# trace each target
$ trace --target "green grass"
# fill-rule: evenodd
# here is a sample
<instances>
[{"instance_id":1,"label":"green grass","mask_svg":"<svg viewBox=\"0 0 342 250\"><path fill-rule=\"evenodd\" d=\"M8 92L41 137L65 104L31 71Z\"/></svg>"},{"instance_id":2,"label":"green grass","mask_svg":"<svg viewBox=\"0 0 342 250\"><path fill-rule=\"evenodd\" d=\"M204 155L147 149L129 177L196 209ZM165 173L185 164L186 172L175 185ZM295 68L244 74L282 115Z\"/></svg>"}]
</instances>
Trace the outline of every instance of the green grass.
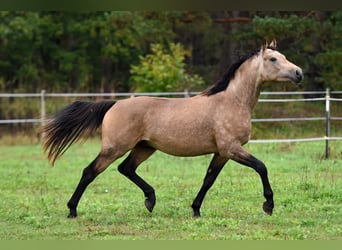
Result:
<instances>
[{"instance_id":1,"label":"green grass","mask_svg":"<svg viewBox=\"0 0 342 250\"><path fill-rule=\"evenodd\" d=\"M138 173L156 189L157 203L152 215L144 208L144 195L138 188L118 172L116 167L122 159L114 163L88 187L80 202L78 211L79 217L73 220L67 219L68 210L66 204L79 180L82 170L97 154L100 143L96 140L90 140L83 144L76 144L57 162L55 167L49 166L41 151L41 146L37 144L15 145L0 145L0 174L1 178L0 187L0 239L266 239L342 239L342 142L330 142L332 157L324 161L324 142L280 144L250 144L245 147L268 166L269 178L274 191L275 207L273 216L269 216L264 213L261 207L264 200L260 178L253 170L232 162L228 163L205 198L201 211L203 216L197 220L192 217L191 204L200 187L211 157L179 158L156 153L138 169Z\"/></svg>"}]
</instances>

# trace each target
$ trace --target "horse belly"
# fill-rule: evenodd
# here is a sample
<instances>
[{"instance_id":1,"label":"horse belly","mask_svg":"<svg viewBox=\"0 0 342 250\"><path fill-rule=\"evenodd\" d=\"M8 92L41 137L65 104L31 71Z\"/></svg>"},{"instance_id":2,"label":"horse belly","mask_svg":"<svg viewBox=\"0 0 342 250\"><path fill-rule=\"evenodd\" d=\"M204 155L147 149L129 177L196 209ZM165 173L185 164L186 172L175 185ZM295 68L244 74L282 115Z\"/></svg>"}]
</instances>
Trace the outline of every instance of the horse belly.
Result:
<instances>
[{"instance_id":1,"label":"horse belly","mask_svg":"<svg viewBox=\"0 0 342 250\"><path fill-rule=\"evenodd\" d=\"M155 148L165 153L176 156L197 156L216 152L216 149L210 145L209 146L199 145L195 145L192 147L190 147L174 143L167 143L169 144L163 143L154 143L156 142L150 144Z\"/></svg>"},{"instance_id":2,"label":"horse belly","mask_svg":"<svg viewBox=\"0 0 342 250\"><path fill-rule=\"evenodd\" d=\"M172 133L168 132L155 134L150 137L147 141L155 148L165 153L176 156L194 156L217 152L216 144L212 138L204 133L205 134L199 134L184 130Z\"/></svg>"}]
</instances>

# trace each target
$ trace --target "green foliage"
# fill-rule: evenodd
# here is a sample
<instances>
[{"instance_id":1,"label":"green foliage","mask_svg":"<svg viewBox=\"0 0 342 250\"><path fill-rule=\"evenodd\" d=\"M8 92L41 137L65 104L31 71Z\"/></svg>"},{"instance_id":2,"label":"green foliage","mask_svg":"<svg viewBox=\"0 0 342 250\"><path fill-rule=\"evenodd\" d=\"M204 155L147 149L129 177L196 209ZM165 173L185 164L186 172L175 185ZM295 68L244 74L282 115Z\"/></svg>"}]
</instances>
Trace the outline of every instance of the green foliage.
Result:
<instances>
[{"instance_id":1,"label":"green foliage","mask_svg":"<svg viewBox=\"0 0 342 250\"><path fill-rule=\"evenodd\" d=\"M131 71L132 75L131 80L134 91L141 92L163 92L179 90L184 90L184 88L194 89L198 86L204 83L201 77L195 74L190 74L185 71L185 57L191 55L190 51L185 50L180 44L171 43L169 46L169 52L160 44L151 44L151 50L152 52L144 57L140 55L140 64L132 66Z\"/></svg>"},{"instance_id":2,"label":"green foliage","mask_svg":"<svg viewBox=\"0 0 342 250\"><path fill-rule=\"evenodd\" d=\"M152 41L157 42L171 37L172 33L165 20L149 20L144 17L144 13L130 12L11 12L1 11L0 16L0 68L4 91L38 91L43 88L49 91L98 91L102 89L110 91L120 87L120 82L127 82L130 64L138 60L138 56L143 53L148 43Z\"/></svg>"},{"instance_id":3,"label":"green foliage","mask_svg":"<svg viewBox=\"0 0 342 250\"><path fill-rule=\"evenodd\" d=\"M265 12L223 11L120 11L85 12L21 11L0 11L0 90L6 92L37 92L41 90L71 92L75 91L108 92L128 91L135 77L131 78L132 65L138 65L142 57L150 52L150 44L164 44L178 43L187 48L191 48L191 56L185 57L182 62L189 76L200 75L208 85L213 82L225 71L238 55L258 48L264 38L269 40L274 38L278 40L279 48L286 56L304 69L305 77L305 90L319 90L328 87L337 90L341 88L341 73L340 68L342 40L342 11L300 11L295 12L273 11ZM197 88L198 84L192 85L192 79L181 78L177 81L179 85L167 82L164 89L173 90ZM250 18L251 22L238 22L230 20L240 16ZM166 48L162 54L170 54L170 48Z\"/></svg>"},{"instance_id":4,"label":"green foliage","mask_svg":"<svg viewBox=\"0 0 342 250\"><path fill-rule=\"evenodd\" d=\"M342 50L340 49L338 50L323 52L319 54L315 57L315 63L321 67L321 75L318 79L325 82L326 83L326 87L329 87L334 90L340 90L342 85L342 69L341 65L342 59Z\"/></svg>"},{"instance_id":5,"label":"green foliage","mask_svg":"<svg viewBox=\"0 0 342 250\"><path fill-rule=\"evenodd\" d=\"M324 42L322 42L322 51L315 56L314 61L320 68L320 73L319 80L326 82L326 87L330 87L331 89L340 90L342 85L342 69L341 65L342 59L342 39L341 35L342 29L342 12L336 12L331 15L329 19L326 23L324 28L325 32L324 36L325 36Z\"/></svg>"},{"instance_id":6,"label":"green foliage","mask_svg":"<svg viewBox=\"0 0 342 250\"><path fill-rule=\"evenodd\" d=\"M263 18L256 16L253 20L254 31L261 37L266 39L269 41L275 38L281 40L289 38L294 39L300 39L306 36L312 36L312 34L316 34L319 28L317 23L314 19L310 18L306 18L300 17L296 15L292 15L284 18L282 17L271 17Z\"/></svg>"},{"instance_id":7,"label":"green foliage","mask_svg":"<svg viewBox=\"0 0 342 250\"><path fill-rule=\"evenodd\" d=\"M38 77L38 73L32 62L34 54L33 53L39 44L39 40L36 40L38 15L31 12L27 13L23 12L0 12L0 59L0 69L1 75L6 86L17 87L16 83L19 81L35 81Z\"/></svg>"}]
</instances>

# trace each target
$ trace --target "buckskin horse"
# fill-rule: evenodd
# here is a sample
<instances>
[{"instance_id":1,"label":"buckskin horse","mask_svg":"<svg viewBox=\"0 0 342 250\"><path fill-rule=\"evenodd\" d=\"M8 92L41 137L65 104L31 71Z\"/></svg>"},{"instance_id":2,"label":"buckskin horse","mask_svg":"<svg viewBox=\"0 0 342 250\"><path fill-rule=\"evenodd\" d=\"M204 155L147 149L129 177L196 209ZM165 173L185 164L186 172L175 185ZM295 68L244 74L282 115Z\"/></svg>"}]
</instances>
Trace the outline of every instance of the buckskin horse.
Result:
<instances>
[{"instance_id":1,"label":"buckskin horse","mask_svg":"<svg viewBox=\"0 0 342 250\"><path fill-rule=\"evenodd\" d=\"M263 193L266 200L263 204L263 211L271 215L274 207L273 194L268 178L266 165L246 151L242 146L250 140L252 111L257 103L262 83L269 81L279 82L288 81L299 83L303 78L302 69L287 60L285 56L276 50L276 40L270 43L264 42L260 50L240 58L228 70L214 85L195 96L188 98L172 98L138 97L115 101L85 102L77 101L67 106L56 114L41 130L44 135L43 147L52 165L72 144L83 136L87 136L102 125L102 143L100 152L97 156L83 171L80 181L67 205L69 209L69 218L77 217L77 207L81 197L89 184L113 162L130 151L129 155L118 167L118 171L138 186L143 192L145 196L145 206L151 213L155 205L156 200L154 188L136 173L137 167L157 150L176 156L195 156L207 154L214 154L200 189L192 204L193 213L195 217L199 217L201 204L207 192L211 187L220 172L229 159L252 168L260 175L263 187Z\"/></svg>"}]
</instances>

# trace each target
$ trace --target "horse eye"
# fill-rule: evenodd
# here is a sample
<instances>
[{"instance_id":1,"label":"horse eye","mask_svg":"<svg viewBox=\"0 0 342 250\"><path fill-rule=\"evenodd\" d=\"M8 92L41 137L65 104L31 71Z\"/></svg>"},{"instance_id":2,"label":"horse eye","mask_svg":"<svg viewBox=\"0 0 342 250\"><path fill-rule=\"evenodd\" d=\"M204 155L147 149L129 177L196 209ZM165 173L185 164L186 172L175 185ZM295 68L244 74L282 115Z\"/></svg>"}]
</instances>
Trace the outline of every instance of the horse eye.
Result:
<instances>
[{"instance_id":1,"label":"horse eye","mask_svg":"<svg viewBox=\"0 0 342 250\"><path fill-rule=\"evenodd\" d=\"M275 57L271 57L270 60L270 61L275 62L277 59Z\"/></svg>"}]
</instances>

